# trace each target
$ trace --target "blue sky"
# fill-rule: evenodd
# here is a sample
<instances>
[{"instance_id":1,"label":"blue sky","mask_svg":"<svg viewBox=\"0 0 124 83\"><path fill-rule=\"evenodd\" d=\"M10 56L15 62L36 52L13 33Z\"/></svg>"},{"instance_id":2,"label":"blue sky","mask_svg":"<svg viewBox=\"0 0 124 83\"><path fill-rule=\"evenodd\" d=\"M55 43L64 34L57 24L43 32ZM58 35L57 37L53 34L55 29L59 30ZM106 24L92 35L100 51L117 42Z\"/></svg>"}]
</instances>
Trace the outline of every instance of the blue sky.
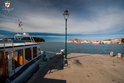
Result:
<instances>
[{"instance_id":1,"label":"blue sky","mask_svg":"<svg viewBox=\"0 0 124 83\"><path fill-rule=\"evenodd\" d=\"M7 14L7 12L8 11L4 10L4 4L5 0L0 0L0 29L3 30L7 30L12 31L19 32L20 30L17 25L18 21L17 22L18 17L23 23L23 26L22 26L25 32L34 32L51 33L55 33L54 37L58 37L57 33L58 34L64 34L64 19L63 14L62 16L64 10L67 9L69 10L70 14L68 21L68 32L69 34L73 34L75 36L70 36L70 38L74 38L77 37L83 39L102 39L111 38L124 37L124 0L9 0L11 1L11 5L10 10ZM59 35L59 39L61 38ZM76 37L75 35L76 33Z\"/></svg>"}]
</instances>

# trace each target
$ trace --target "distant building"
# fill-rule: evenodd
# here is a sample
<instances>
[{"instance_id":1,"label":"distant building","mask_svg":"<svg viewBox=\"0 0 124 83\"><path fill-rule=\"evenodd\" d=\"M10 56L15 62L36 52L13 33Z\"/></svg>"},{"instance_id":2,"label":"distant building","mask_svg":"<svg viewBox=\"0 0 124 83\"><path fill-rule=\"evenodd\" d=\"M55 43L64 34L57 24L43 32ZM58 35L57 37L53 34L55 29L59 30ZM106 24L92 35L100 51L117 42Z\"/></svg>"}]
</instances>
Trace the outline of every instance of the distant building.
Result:
<instances>
[{"instance_id":1,"label":"distant building","mask_svg":"<svg viewBox=\"0 0 124 83\"><path fill-rule=\"evenodd\" d=\"M115 38L117 39L112 39L112 43L115 44L120 44L124 43L124 38Z\"/></svg>"},{"instance_id":2,"label":"distant building","mask_svg":"<svg viewBox=\"0 0 124 83\"><path fill-rule=\"evenodd\" d=\"M76 38L75 39L71 39L67 41L70 43L81 43L81 40Z\"/></svg>"},{"instance_id":3,"label":"distant building","mask_svg":"<svg viewBox=\"0 0 124 83\"><path fill-rule=\"evenodd\" d=\"M75 38L76 39L71 39L67 41L70 43L86 43L99 44L124 44L124 38L117 38L113 39L99 40L82 40Z\"/></svg>"},{"instance_id":4,"label":"distant building","mask_svg":"<svg viewBox=\"0 0 124 83\"><path fill-rule=\"evenodd\" d=\"M103 40L102 43L105 44L110 44L113 43L109 40Z\"/></svg>"}]
</instances>

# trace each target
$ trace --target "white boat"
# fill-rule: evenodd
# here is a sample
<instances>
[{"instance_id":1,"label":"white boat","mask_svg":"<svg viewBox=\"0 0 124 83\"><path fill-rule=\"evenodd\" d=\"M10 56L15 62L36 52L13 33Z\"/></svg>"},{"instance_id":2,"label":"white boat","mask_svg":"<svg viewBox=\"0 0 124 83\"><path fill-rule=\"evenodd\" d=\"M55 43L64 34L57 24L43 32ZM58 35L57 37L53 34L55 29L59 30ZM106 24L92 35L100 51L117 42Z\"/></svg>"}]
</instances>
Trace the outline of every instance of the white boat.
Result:
<instances>
[{"instance_id":1,"label":"white boat","mask_svg":"<svg viewBox=\"0 0 124 83\"><path fill-rule=\"evenodd\" d=\"M41 49L40 50L40 45L38 43L34 42L31 42L34 40L28 35L22 34L19 34L15 35L15 40L10 40L6 41L2 40L4 41L0 43L0 83L2 82L5 83L5 82L10 83L22 83L26 82L27 78L28 80L30 76L32 76L33 73L37 70L39 66L38 65L40 60L42 56ZM25 37L28 37L32 40L30 41L20 40Z\"/></svg>"}]
</instances>

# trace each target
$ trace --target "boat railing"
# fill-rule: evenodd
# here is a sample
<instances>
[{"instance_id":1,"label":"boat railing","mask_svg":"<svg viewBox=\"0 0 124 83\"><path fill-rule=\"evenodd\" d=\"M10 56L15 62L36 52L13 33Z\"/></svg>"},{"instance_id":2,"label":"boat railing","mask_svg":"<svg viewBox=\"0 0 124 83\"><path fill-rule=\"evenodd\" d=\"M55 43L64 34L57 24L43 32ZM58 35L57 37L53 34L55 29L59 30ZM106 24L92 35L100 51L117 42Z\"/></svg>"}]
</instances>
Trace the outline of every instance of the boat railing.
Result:
<instances>
[{"instance_id":1,"label":"boat railing","mask_svg":"<svg viewBox=\"0 0 124 83\"><path fill-rule=\"evenodd\" d=\"M2 39L4 40L0 40L0 47L12 46L13 44L12 40L6 40Z\"/></svg>"}]
</instances>

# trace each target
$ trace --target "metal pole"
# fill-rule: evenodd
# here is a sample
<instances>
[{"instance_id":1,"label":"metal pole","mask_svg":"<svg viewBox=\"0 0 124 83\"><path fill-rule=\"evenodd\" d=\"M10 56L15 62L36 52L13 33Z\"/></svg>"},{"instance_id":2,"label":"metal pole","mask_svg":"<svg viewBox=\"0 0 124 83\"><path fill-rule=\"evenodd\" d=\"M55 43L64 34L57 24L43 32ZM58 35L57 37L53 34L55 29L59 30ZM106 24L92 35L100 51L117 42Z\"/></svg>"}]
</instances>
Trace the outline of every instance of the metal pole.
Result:
<instances>
[{"instance_id":1,"label":"metal pole","mask_svg":"<svg viewBox=\"0 0 124 83\"><path fill-rule=\"evenodd\" d=\"M67 59L67 18L65 18L65 59Z\"/></svg>"}]
</instances>

